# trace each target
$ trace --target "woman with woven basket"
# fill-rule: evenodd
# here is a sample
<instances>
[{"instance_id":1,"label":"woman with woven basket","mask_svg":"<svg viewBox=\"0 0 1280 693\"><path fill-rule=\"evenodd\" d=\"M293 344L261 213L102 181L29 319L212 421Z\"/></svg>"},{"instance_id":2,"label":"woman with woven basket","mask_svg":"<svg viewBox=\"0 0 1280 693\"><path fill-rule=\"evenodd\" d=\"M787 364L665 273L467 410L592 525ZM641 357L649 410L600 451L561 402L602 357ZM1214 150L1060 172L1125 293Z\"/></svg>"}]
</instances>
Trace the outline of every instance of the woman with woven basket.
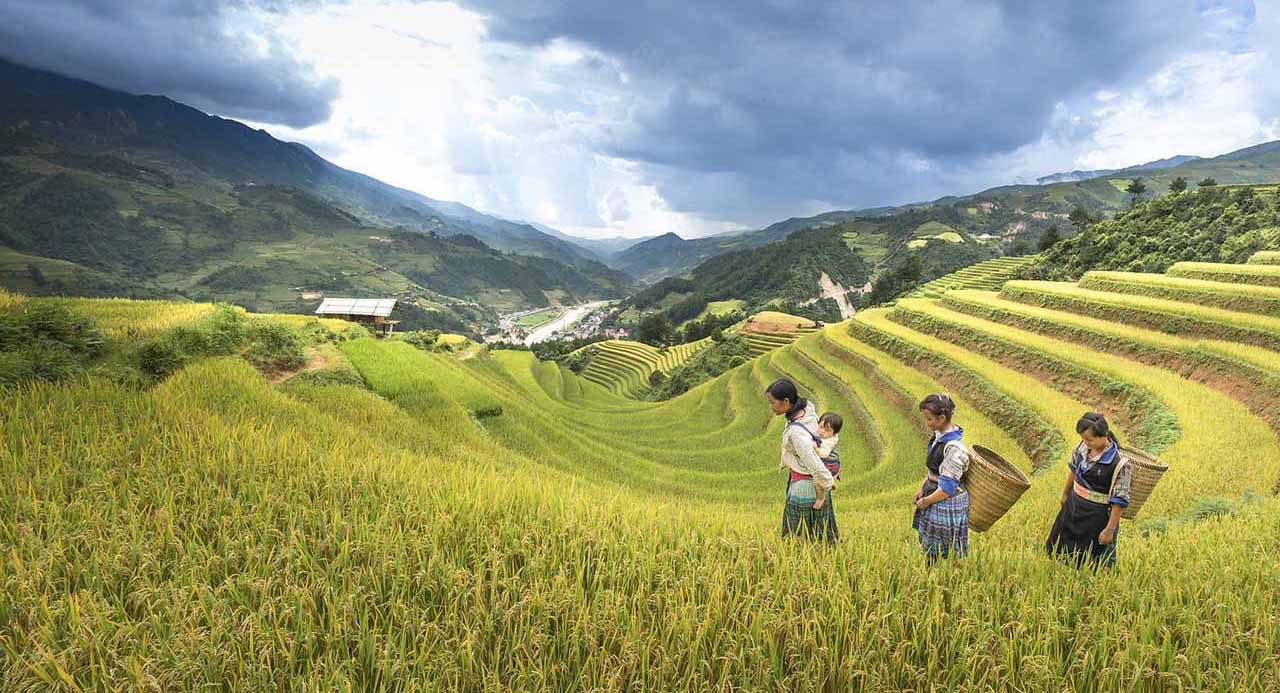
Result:
<instances>
[{"instance_id":1,"label":"woman with woven basket","mask_svg":"<svg viewBox=\"0 0 1280 693\"><path fill-rule=\"evenodd\" d=\"M969 494L960 484L970 464L970 458L963 440L963 430L952 422L956 404L945 392L927 395L919 404L926 426L931 432L927 442L925 459L926 475L914 498L916 509L912 523L930 565L940 558L963 557L968 554Z\"/></svg>"},{"instance_id":2,"label":"woman with woven basket","mask_svg":"<svg viewBox=\"0 0 1280 693\"><path fill-rule=\"evenodd\" d=\"M1116 541L1121 515L1129 504L1132 473L1132 464L1128 456L1123 453L1105 417L1100 413L1088 412L1080 420L1075 427L1082 440L1071 454L1069 470L1061 501L1061 507L1046 543L1046 551L1073 559L1078 567L1087 561L1110 567L1116 560Z\"/></svg>"}]
</instances>

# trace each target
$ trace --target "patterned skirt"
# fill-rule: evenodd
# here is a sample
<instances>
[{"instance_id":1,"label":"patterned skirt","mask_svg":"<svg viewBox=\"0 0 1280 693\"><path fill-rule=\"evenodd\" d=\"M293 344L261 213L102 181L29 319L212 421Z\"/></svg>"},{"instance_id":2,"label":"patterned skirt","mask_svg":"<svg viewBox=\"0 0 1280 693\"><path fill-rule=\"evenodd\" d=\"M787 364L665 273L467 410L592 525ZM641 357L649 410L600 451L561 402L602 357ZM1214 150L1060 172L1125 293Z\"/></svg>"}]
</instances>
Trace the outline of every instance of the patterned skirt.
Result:
<instances>
[{"instance_id":1,"label":"patterned skirt","mask_svg":"<svg viewBox=\"0 0 1280 693\"><path fill-rule=\"evenodd\" d=\"M826 502L820 510L813 509L814 500L795 500L789 496L786 502L782 522L782 533L784 537L795 536L807 539L819 539L829 542L838 541L838 531L833 506L833 500L829 494Z\"/></svg>"},{"instance_id":2,"label":"patterned skirt","mask_svg":"<svg viewBox=\"0 0 1280 693\"><path fill-rule=\"evenodd\" d=\"M922 511L916 510L912 526L917 530L919 541L925 553L931 561L941 558L966 556L968 552L968 529L969 493L961 493L948 499L934 504Z\"/></svg>"}]
</instances>

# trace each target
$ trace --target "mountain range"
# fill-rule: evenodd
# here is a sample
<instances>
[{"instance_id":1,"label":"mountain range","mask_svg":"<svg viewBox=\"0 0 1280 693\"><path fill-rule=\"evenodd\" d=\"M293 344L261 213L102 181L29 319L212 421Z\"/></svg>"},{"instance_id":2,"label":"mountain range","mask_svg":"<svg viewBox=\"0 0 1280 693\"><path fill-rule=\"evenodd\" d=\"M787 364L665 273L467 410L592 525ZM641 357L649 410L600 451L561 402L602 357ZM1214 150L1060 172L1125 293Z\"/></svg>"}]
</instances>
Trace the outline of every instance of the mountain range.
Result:
<instances>
[{"instance_id":1,"label":"mountain range","mask_svg":"<svg viewBox=\"0 0 1280 693\"><path fill-rule=\"evenodd\" d=\"M0 60L0 283L28 290L236 301L263 310L310 310L325 291L398 295L446 326L476 328L495 319L496 311L529 308L551 302L623 297L636 286L631 277L602 263L596 251L526 224L487 215L457 203L435 200L335 165L301 144L284 142L235 121L218 118L163 97L127 94Z\"/></svg>"},{"instance_id":2,"label":"mountain range","mask_svg":"<svg viewBox=\"0 0 1280 693\"><path fill-rule=\"evenodd\" d=\"M760 299L745 306L749 311L779 300L794 304L808 303L827 293L821 287L821 275L844 276L844 287L856 292L857 267L842 252L859 255L869 282L919 259L917 283L923 283L973 263L996 256L1030 252L1039 246L1042 235L1054 227L1060 237L1072 237L1078 229L1068 218L1075 209L1083 209L1093 218L1107 217L1131 205L1131 196L1125 191L1133 177L1143 177L1149 196L1163 194L1176 177L1194 184L1210 178L1223 185L1280 182L1280 141L1272 141L1210 158L1180 156L1109 172L1100 176L1034 185L1003 186L964 196L948 196L929 202L869 209L834 211L811 217L788 219L761 230L735 235L684 240L672 233L635 245L612 259L614 265L653 285L627 300L639 312L658 309L674 321L686 319L714 301L751 296ZM747 271L725 272L725 264L730 261L739 268L766 268L765 258L796 258L816 247L825 248L825 261L793 262L783 273L789 277L784 288L767 298L758 289L768 281ZM841 239L846 251L813 237L813 233ZM820 307L814 317L833 317L834 304Z\"/></svg>"},{"instance_id":3,"label":"mountain range","mask_svg":"<svg viewBox=\"0 0 1280 693\"><path fill-rule=\"evenodd\" d=\"M1132 174L1144 171L1170 168L1201 158L1196 156L1184 155L1179 155L1141 164L1119 169L1077 170L1052 174L1036 178L1037 184L1045 185L1046 184L1077 181L1120 174Z\"/></svg>"}]
</instances>

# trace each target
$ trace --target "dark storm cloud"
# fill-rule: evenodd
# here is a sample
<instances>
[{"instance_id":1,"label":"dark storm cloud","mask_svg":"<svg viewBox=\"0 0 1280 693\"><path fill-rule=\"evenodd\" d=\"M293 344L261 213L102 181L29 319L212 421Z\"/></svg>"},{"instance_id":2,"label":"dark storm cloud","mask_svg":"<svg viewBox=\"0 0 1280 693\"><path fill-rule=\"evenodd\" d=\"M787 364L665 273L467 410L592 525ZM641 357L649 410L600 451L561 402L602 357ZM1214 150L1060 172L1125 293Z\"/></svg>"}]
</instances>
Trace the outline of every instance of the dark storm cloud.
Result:
<instances>
[{"instance_id":1,"label":"dark storm cloud","mask_svg":"<svg viewBox=\"0 0 1280 693\"><path fill-rule=\"evenodd\" d=\"M1041 3L945 0L926 2L812 2L801 0L706 2L659 0L626 3L472 0L466 2L488 16L491 39L535 46L561 37L588 46L620 61L639 100L629 124L611 133L600 145L609 153L644 163L668 203L681 210L715 214L707 200L723 196L765 205L801 199L856 205L908 200L948 191L957 181L999 177L999 171L982 171L983 162L1064 130L1087 134L1088 126L1052 127L1056 105L1084 98L1098 89L1119 89L1155 72L1177 52L1195 47L1203 17L1195 4L1162 0Z\"/></svg>"},{"instance_id":2,"label":"dark storm cloud","mask_svg":"<svg viewBox=\"0 0 1280 693\"><path fill-rule=\"evenodd\" d=\"M235 26L234 10L255 9L273 13L287 8L285 1L149 0L0 0L0 57L133 92L158 93L218 114L302 128L327 120L338 89L335 81L319 78L309 66L291 55L285 46L269 35L246 36L244 31L253 27Z\"/></svg>"}]
</instances>

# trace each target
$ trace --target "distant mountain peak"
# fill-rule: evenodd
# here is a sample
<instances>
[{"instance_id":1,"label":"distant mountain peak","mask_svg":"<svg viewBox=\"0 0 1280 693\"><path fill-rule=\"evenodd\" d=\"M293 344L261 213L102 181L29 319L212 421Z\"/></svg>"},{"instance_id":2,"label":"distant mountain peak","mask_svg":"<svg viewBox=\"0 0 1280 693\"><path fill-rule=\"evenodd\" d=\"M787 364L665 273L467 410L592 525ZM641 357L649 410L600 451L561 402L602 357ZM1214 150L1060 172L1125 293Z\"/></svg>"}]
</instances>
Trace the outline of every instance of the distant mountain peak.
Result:
<instances>
[{"instance_id":1,"label":"distant mountain peak","mask_svg":"<svg viewBox=\"0 0 1280 693\"><path fill-rule=\"evenodd\" d=\"M1158 170L1170 168L1192 161L1200 159L1201 157L1189 155L1177 155L1141 164L1118 169L1078 170L1056 173L1040 177L1036 179L1037 184L1044 185L1056 183L1079 181L1129 172L1137 172L1145 170Z\"/></svg>"}]
</instances>

